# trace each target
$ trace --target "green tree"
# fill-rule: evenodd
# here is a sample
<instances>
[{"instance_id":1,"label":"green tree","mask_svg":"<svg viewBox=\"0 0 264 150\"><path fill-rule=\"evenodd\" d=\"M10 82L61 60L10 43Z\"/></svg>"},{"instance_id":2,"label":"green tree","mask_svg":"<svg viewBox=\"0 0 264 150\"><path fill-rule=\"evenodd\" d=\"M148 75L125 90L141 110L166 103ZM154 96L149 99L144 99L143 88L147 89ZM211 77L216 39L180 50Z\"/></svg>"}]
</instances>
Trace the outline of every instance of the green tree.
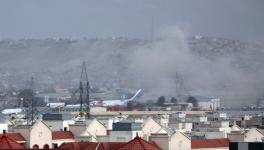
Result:
<instances>
[{"instance_id":1,"label":"green tree","mask_svg":"<svg viewBox=\"0 0 264 150\"><path fill-rule=\"evenodd\" d=\"M195 97L191 96L190 95L186 101L188 103L192 103L193 107L198 107L198 101Z\"/></svg>"},{"instance_id":2,"label":"green tree","mask_svg":"<svg viewBox=\"0 0 264 150\"><path fill-rule=\"evenodd\" d=\"M177 104L178 102L178 100L174 97L172 97L170 101L172 102L170 103L174 103Z\"/></svg>"},{"instance_id":3,"label":"green tree","mask_svg":"<svg viewBox=\"0 0 264 150\"><path fill-rule=\"evenodd\" d=\"M160 96L157 101L156 104L158 106L164 106L165 100L165 96Z\"/></svg>"}]
</instances>

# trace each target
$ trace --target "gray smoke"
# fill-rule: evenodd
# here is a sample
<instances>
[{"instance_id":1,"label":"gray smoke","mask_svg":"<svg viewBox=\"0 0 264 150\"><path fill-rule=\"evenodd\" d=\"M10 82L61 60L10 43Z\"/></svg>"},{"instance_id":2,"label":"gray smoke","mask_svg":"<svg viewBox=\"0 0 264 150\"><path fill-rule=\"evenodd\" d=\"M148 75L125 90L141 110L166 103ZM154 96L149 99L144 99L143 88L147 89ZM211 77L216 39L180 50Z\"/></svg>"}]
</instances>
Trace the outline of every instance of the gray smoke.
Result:
<instances>
[{"instance_id":1,"label":"gray smoke","mask_svg":"<svg viewBox=\"0 0 264 150\"><path fill-rule=\"evenodd\" d=\"M236 104L255 103L256 99L262 98L264 89L264 81L263 77L264 73L263 50L257 53L254 49L246 49L246 51L241 51L239 56L229 53L211 58L206 57L210 52L199 55L198 50L194 49L190 50L187 35L182 31L177 28L162 32L162 33L160 38L151 44L137 49L131 59L131 67L134 73L137 78L136 83L144 88L149 90L148 97L156 97L163 95L170 97L180 95L187 95L217 97L221 98L227 104ZM221 53L225 48L224 46L219 49ZM200 40L204 37L198 37L195 39ZM244 64L238 64L240 60Z\"/></svg>"},{"instance_id":2,"label":"gray smoke","mask_svg":"<svg viewBox=\"0 0 264 150\"><path fill-rule=\"evenodd\" d=\"M211 97L219 97L227 104L240 105L248 103L253 103L260 98L263 98L264 84L264 58L263 46L249 44L239 41L220 38L204 37L200 36L190 37L183 31L178 28L173 27L160 32L154 41L113 37L109 38L73 40L65 39L56 39L35 40L31 39L14 41L8 40L0 42L0 88L5 87L13 87L22 88L33 74L35 78L36 84L44 88L51 86L77 88L81 70L81 62L86 60L89 79L93 87L105 87L115 89L119 88L123 89L132 88L136 89L141 88L145 91L144 99L155 99L162 94L168 98L174 96L185 95L189 95Z\"/></svg>"}]
</instances>

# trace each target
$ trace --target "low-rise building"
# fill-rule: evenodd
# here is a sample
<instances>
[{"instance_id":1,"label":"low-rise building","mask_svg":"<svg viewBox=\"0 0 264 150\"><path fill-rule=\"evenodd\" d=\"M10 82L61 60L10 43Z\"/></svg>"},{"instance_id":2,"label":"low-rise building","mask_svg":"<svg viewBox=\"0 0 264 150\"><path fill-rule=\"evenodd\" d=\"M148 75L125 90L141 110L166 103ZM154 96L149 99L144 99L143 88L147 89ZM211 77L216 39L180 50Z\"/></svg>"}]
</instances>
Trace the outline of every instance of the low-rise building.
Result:
<instances>
[{"instance_id":1,"label":"low-rise building","mask_svg":"<svg viewBox=\"0 0 264 150\"><path fill-rule=\"evenodd\" d=\"M154 142L160 147L165 150L190 150L191 148L191 138L185 134L181 132L174 132L169 134L165 133L161 133L151 134L149 140Z\"/></svg>"},{"instance_id":2,"label":"low-rise building","mask_svg":"<svg viewBox=\"0 0 264 150\"><path fill-rule=\"evenodd\" d=\"M107 131L106 127L102 124L96 119L92 119L94 120L88 120L84 122L77 122L74 124L69 125L69 129L73 134L76 140L79 141L89 141L96 142L98 141L97 137L100 136L105 136L107 135Z\"/></svg>"},{"instance_id":3,"label":"low-rise building","mask_svg":"<svg viewBox=\"0 0 264 150\"><path fill-rule=\"evenodd\" d=\"M144 135L145 139L149 139L148 138L152 133L156 133L157 132L161 129L161 125L156 122L156 121L151 118L147 118L149 119L145 120L142 128L142 131Z\"/></svg>"},{"instance_id":4,"label":"low-rise building","mask_svg":"<svg viewBox=\"0 0 264 150\"><path fill-rule=\"evenodd\" d=\"M13 132L18 133L19 133L26 139L27 143L26 142L26 147L31 148L38 146L36 147L40 148L47 147L51 147L52 145L52 132L48 126L43 122L38 120L33 125L33 126L26 125L22 125L14 127L12 128Z\"/></svg>"},{"instance_id":5,"label":"low-rise building","mask_svg":"<svg viewBox=\"0 0 264 150\"><path fill-rule=\"evenodd\" d=\"M110 134L110 136L109 138L110 142L127 142L131 140L137 136L143 137L142 127L142 123L130 122L115 122L117 123L113 123L113 129Z\"/></svg>"},{"instance_id":6,"label":"low-rise building","mask_svg":"<svg viewBox=\"0 0 264 150\"><path fill-rule=\"evenodd\" d=\"M42 118L46 125L47 124L49 126L52 131L56 131L69 130L69 125L71 125L75 123L74 119L73 121L73 116L70 114L44 114Z\"/></svg>"}]
</instances>

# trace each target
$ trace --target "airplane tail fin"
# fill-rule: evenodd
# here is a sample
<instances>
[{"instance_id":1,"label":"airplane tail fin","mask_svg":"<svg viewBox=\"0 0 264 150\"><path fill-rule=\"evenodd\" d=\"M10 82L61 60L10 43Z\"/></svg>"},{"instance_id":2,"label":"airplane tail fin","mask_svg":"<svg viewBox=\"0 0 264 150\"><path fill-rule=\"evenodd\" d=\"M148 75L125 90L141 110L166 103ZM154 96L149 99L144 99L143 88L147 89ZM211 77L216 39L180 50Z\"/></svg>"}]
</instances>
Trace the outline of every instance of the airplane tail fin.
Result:
<instances>
[{"instance_id":1,"label":"airplane tail fin","mask_svg":"<svg viewBox=\"0 0 264 150\"><path fill-rule=\"evenodd\" d=\"M141 96L143 92L142 93L142 89L140 89L134 94L135 95L128 100L131 101L132 101L137 99Z\"/></svg>"}]
</instances>

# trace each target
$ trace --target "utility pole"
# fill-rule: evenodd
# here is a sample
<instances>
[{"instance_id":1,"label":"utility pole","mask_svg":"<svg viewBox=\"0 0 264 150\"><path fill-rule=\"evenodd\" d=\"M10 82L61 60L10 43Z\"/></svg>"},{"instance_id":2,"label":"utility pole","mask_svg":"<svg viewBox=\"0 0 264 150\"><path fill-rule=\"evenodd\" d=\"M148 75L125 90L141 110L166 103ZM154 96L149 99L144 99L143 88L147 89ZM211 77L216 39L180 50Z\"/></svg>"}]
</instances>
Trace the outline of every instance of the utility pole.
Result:
<instances>
[{"instance_id":1,"label":"utility pole","mask_svg":"<svg viewBox=\"0 0 264 150\"><path fill-rule=\"evenodd\" d=\"M31 126L33 126L34 120L34 78L32 75L30 82L30 88L32 91L32 96L30 101L31 103L31 113L30 111L31 115Z\"/></svg>"}]
</instances>

